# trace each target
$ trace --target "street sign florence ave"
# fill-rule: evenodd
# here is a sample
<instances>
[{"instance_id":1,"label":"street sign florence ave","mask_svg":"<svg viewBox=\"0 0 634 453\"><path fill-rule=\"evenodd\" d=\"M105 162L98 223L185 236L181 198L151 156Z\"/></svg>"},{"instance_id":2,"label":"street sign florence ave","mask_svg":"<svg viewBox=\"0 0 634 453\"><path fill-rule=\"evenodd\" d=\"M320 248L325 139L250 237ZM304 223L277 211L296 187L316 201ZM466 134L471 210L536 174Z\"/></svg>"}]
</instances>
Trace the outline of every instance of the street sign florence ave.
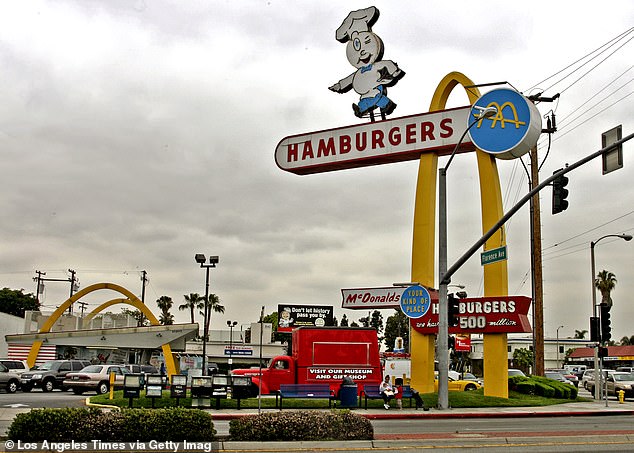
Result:
<instances>
[{"instance_id":1,"label":"street sign florence ave","mask_svg":"<svg viewBox=\"0 0 634 453\"><path fill-rule=\"evenodd\" d=\"M467 121L471 106L457 108L408 116L358 125L347 126L285 137L277 146L275 153L275 159L279 169L301 175L418 159L421 153L433 151L440 155L449 154L458 142L463 126ZM461 144L459 152L473 151L475 147L468 139Z\"/></svg>"}]
</instances>

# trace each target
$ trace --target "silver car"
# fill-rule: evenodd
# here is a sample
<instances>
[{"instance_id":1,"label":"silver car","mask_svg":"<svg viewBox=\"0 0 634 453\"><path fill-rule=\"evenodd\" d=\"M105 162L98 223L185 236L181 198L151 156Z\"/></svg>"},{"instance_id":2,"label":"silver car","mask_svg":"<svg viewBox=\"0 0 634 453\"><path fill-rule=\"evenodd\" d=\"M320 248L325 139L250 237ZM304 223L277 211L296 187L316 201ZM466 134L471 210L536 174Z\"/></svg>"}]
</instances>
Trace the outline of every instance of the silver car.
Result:
<instances>
[{"instance_id":1,"label":"silver car","mask_svg":"<svg viewBox=\"0 0 634 453\"><path fill-rule=\"evenodd\" d=\"M15 393L19 387L20 383L20 379L18 375L12 372L5 366L0 363L0 387L6 390L7 393Z\"/></svg>"}]
</instances>

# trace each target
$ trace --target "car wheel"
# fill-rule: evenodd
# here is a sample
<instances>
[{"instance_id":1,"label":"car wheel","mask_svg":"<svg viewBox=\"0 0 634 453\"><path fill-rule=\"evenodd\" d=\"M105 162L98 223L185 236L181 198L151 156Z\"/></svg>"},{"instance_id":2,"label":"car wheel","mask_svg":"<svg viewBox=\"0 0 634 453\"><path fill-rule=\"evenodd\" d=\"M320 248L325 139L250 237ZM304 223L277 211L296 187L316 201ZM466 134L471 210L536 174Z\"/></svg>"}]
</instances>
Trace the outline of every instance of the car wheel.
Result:
<instances>
[{"instance_id":1,"label":"car wheel","mask_svg":"<svg viewBox=\"0 0 634 453\"><path fill-rule=\"evenodd\" d=\"M73 393L77 395L79 395L83 394L83 390L81 389L74 388L73 390L72 388Z\"/></svg>"},{"instance_id":2,"label":"car wheel","mask_svg":"<svg viewBox=\"0 0 634 453\"><path fill-rule=\"evenodd\" d=\"M17 390L19 385L17 380L12 380L7 383L7 388L6 386L7 393L15 393Z\"/></svg>"},{"instance_id":3,"label":"car wheel","mask_svg":"<svg viewBox=\"0 0 634 453\"><path fill-rule=\"evenodd\" d=\"M109 387L107 383L103 382L100 382L97 388L97 393L100 394L104 394L108 392L109 391Z\"/></svg>"},{"instance_id":4,"label":"car wheel","mask_svg":"<svg viewBox=\"0 0 634 453\"><path fill-rule=\"evenodd\" d=\"M43 392L52 392L54 389L54 383L52 380L48 379L43 382L42 387Z\"/></svg>"},{"instance_id":5,"label":"car wheel","mask_svg":"<svg viewBox=\"0 0 634 453\"><path fill-rule=\"evenodd\" d=\"M472 384L467 384L465 387L465 391L472 391L476 390L476 386Z\"/></svg>"}]
</instances>

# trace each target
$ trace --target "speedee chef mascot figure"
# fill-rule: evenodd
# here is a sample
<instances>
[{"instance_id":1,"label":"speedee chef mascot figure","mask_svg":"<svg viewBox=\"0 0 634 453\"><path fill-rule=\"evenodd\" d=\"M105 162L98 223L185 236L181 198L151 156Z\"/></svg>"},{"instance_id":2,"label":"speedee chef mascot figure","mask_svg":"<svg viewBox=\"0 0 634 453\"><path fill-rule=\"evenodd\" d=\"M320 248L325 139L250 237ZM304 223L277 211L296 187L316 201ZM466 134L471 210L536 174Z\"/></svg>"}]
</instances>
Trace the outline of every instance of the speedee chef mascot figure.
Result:
<instances>
[{"instance_id":1,"label":"speedee chef mascot figure","mask_svg":"<svg viewBox=\"0 0 634 453\"><path fill-rule=\"evenodd\" d=\"M347 59L353 67L358 68L355 72L329 87L333 92L344 93L352 89L360 95L359 103L352 105L355 115L359 118L378 107L383 115L390 115L397 105L387 97L387 87L395 84L406 74L391 60L382 60L384 48L382 40L370 30L379 17L379 11L375 6L350 12L342 24L336 31L336 39L343 43L347 43L346 51Z\"/></svg>"}]
</instances>

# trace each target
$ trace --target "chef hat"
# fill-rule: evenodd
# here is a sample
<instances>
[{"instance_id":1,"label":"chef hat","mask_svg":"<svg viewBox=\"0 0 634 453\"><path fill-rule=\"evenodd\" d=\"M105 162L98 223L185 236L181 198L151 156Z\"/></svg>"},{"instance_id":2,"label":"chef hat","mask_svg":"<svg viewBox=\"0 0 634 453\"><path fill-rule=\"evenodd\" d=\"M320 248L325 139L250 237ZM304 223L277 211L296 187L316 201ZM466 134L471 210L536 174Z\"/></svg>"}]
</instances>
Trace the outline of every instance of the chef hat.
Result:
<instances>
[{"instance_id":1,"label":"chef hat","mask_svg":"<svg viewBox=\"0 0 634 453\"><path fill-rule=\"evenodd\" d=\"M344 43L348 41L353 32L371 31L372 25L378 20L379 14L379 10L375 7L369 7L367 8L350 12L341 25L336 31L336 39L341 42Z\"/></svg>"}]
</instances>

